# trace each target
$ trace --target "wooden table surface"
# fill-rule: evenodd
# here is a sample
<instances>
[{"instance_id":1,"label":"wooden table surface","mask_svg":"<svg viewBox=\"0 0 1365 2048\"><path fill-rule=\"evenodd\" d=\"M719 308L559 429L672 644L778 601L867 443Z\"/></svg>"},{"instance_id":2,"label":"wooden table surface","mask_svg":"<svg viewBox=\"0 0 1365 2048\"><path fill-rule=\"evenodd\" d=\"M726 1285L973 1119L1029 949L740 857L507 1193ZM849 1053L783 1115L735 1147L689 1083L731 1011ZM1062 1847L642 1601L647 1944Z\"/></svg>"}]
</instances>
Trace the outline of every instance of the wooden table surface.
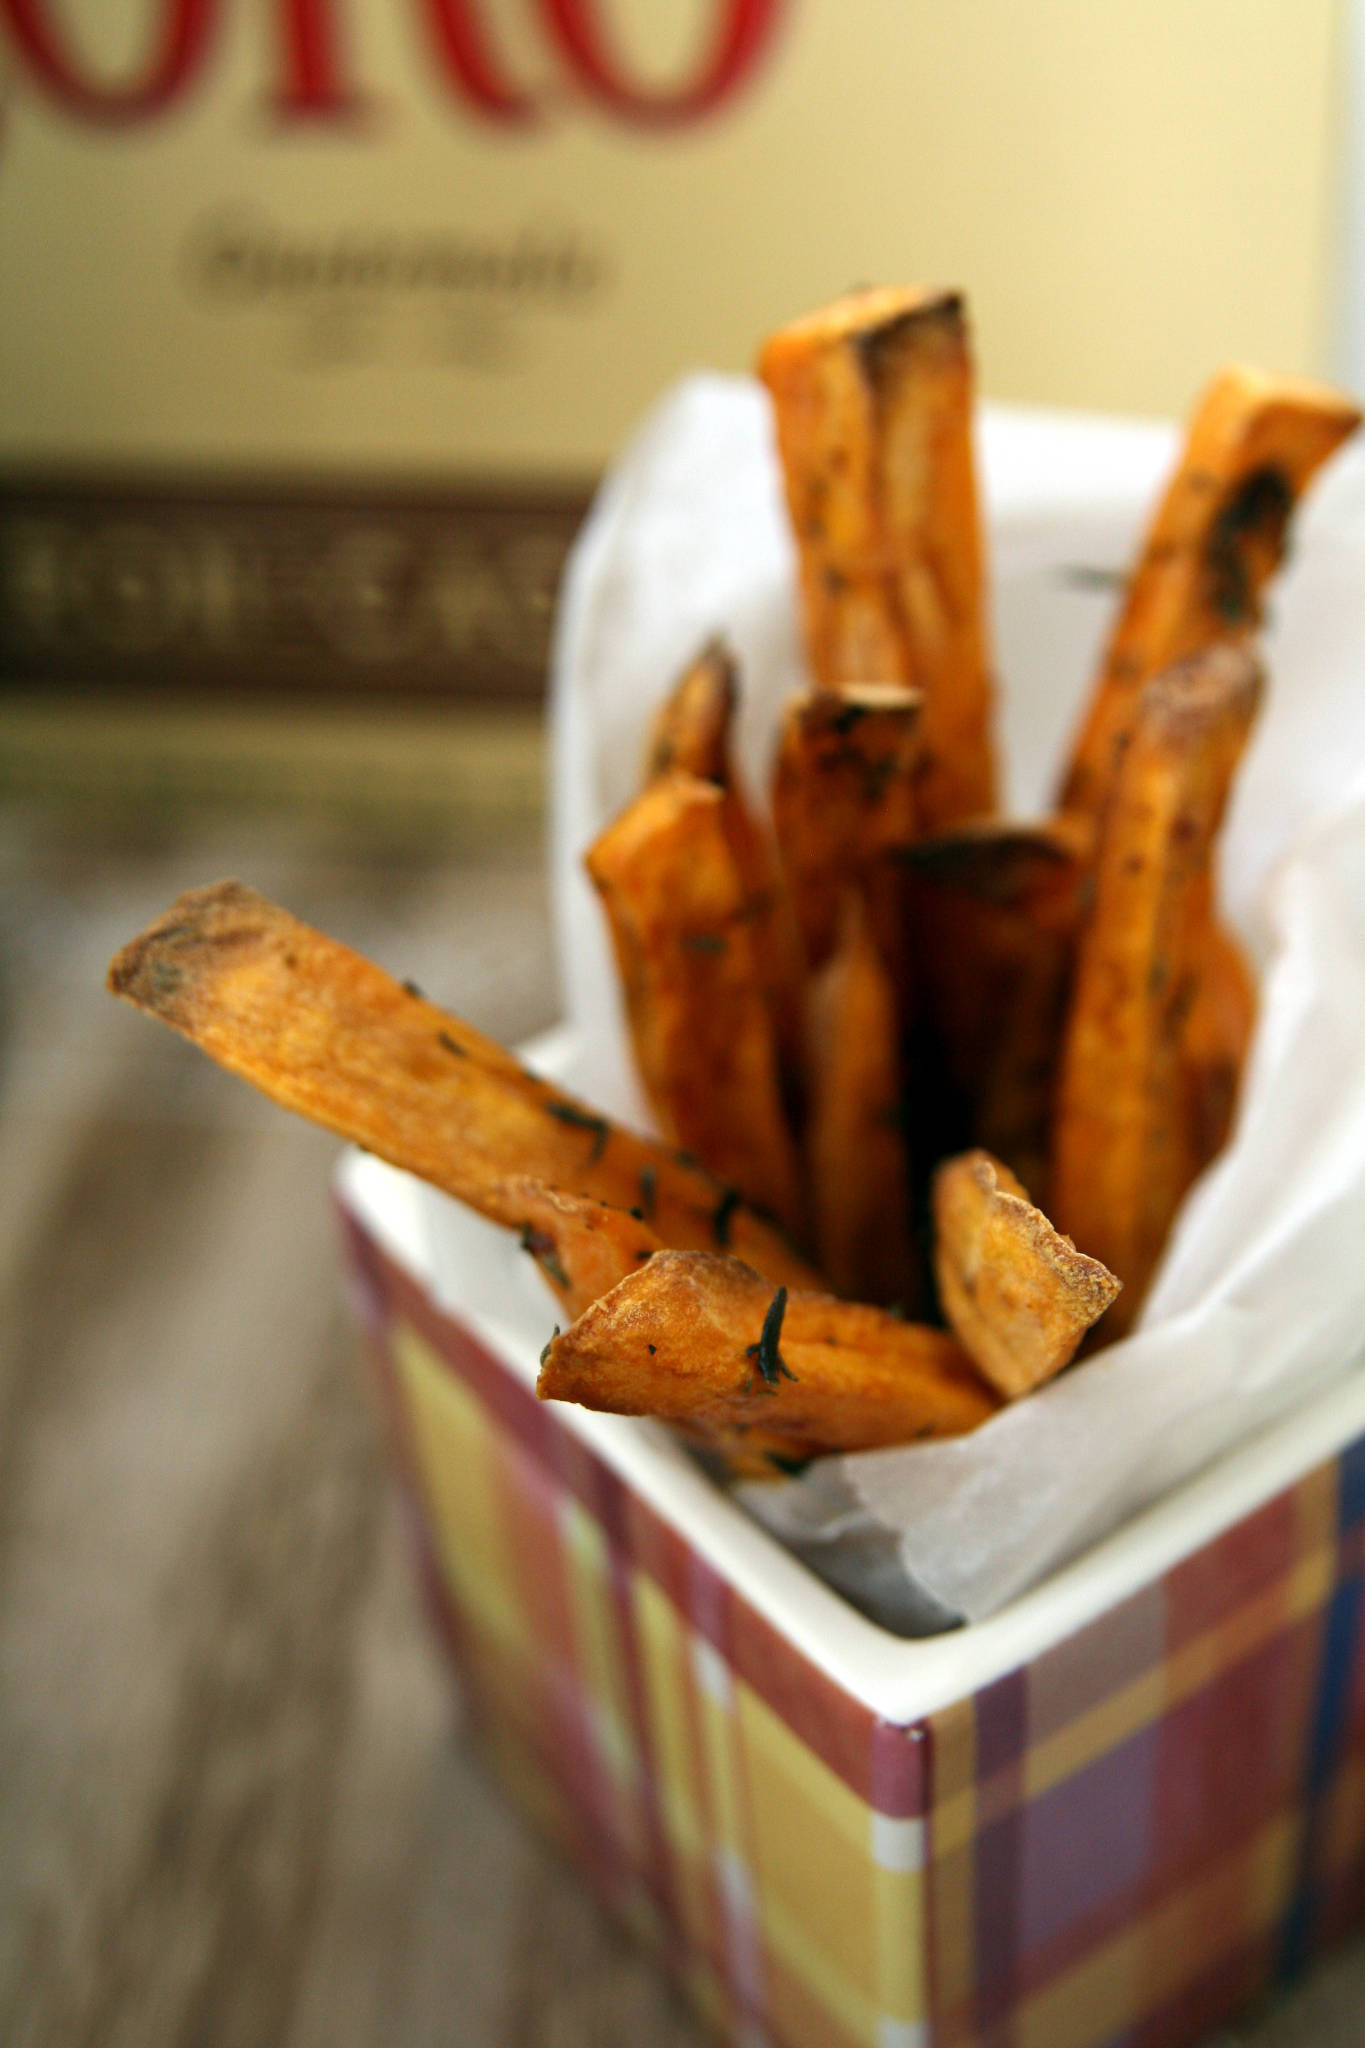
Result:
<instances>
[{"instance_id":1,"label":"wooden table surface","mask_svg":"<svg viewBox=\"0 0 1365 2048\"><path fill-rule=\"evenodd\" d=\"M334 828L229 819L161 835L149 827L74 835L68 818L14 810L0 822L0 2041L8 2048L643 2048L698 2048L702 2035L671 1992L504 1806L466 1745L457 1701L413 1593L365 1376L338 1296L335 1228L327 1191L333 1141L276 1111L100 991L106 957L184 887L234 872L376 956L497 1035L514 1039L551 1019L554 987L538 847L526 834L490 852L421 860L356 849ZM1355 2048L1365 2036L1365 1944L1355 1943L1274 2008L1222 2038L1258 2048Z\"/></svg>"}]
</instances>

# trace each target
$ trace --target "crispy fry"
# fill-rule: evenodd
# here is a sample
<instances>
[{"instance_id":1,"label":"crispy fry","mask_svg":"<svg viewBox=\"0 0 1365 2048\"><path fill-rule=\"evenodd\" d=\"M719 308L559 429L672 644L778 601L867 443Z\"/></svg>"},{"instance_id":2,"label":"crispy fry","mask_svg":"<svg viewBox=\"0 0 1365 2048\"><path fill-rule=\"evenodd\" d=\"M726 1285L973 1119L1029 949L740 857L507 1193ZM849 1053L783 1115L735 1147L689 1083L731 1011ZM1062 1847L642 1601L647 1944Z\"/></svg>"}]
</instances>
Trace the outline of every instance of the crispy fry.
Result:
<instances>
[{"instance_id":1,"label":"crispy fry","mask_svg":"<svg viewBox=\"0 0 1365 2048\"><path fill-rule=\"evenodd\" d=\"M951 1327L982 1374L1007 1398L1014 1399L1053 1377L1072 1358L1085 1332L1118 1296L1121 1284L1101 1263L1078 1252L1071 1240L1056 1231L1008 1169L980 1149L942 1163L934 1176L935 1267L940 1299Z\"/></svg>"},{"instance_id":2,"label":"crispy fry","mask_svg":"<svg viewBox=\"0 0 1365 2048\"><path fill-rule=\"evenodd\" d=\"M870 932L866 907L857 891L846 896L839 945L812 987L809 1011L810 1082L806 1144L817 1257L835 1289L850 1298L915 1308L924 1293L910 1215L910 1171L906 1146L900 1070L900 1027L892 982Z\"/></svg>"},{"instance_id":3,"label":"crispy fry","mask_svg":"<svg viewBox=\"0 0 1365 2048\"><path fill-rule=\"evenodd\" d=\"M1116 1335L1132 1324L1176 1209L1195 1171L1182 1068L1182 1036L1199 971L1198 949L1206 934L1207 887L1212 843L1260 695L1262 674L1248 650L1222 647L1184 661L1158 678L1144 691L1100 835L1093 906L1080 937L1072 999L1060 1065L1050 1209L1058 1225L1119 1276L1126 1290L1105 1321L1106 1333Z\"/></svg>"},{"instance_id":4,"label":"crispy fry","mask_svg":"<svg viewBox=\"0 0 1365 2048\"><path fill-rule=\"evenodd\" d=\"M820 688L865 681L900 682L924 692L922 815L934 830L994 808L994 771L990 733L991 693L984 613L982 552L972 442L972 370L963 301L954 293L882 289L854 293L772 335L760 354L759 373L771 393L790 514L799 552L805 631L813 673Z\"/></svg>"},{"instance_id":5,"label":"crispy fry","mask_svg":"<svg viewBox=\"0 0 1365 2048\"><path fill-rule=\"evenodd\" d=\"M758 973L743 886L725 833L721 797L714 786L677 771L657 779L594 843L586 864L610 918L639 1072L663 1131L799 1233L804 1221L798 1153L783 1110L776 1033Z\"/></svg>"},{"instance_id":6,"label":"crispy fry","mask_svg":"<svg viewBox=\"0 0 1365 2048\"><path fill-rule=\"evenodd\" d=\"M1144 683L1167 667L1207 646L1246 639L1260 624L1262 591L1282 559L1290 515L1314 474L1359 424L1361 412L1352 399L1314 384L1233 366L1221 372L1203 395L1191 419L1181 459L1147 533L1062 785L1061 808L1098 819L1109 796L1117 761Z\"/></svg>"},{"instance_id":7,"label":"crispy fry","mask_svg":"<svg viewBox=\"0 0 1365 2048\"><path fill-rule=\"evenodd\" d=\"M824 965L836 944L841 904L850 885L875 892L884 874L884 855L911 844L918 832L919 693L894 684L849 685L792 701L784 717L774 769L773 816L782 867L790 890L808 966L813 973ZM881 939L879 904L871 904Z\"/></svg>"},{"instance_id":8,"label":"crispy fry","mask_svg":"<svg viewBox=\"0 0 1365 2048\"><path fill-rule=\"evenodd\" d=\"M1057 1060L1083 898L1088 884L1093 835L1084 821L1056 817L1032 825L991 819L919 843L906 854L906 914L918 1001L917 1064L938 1096L937 1105L917 1100L918 1120L935 1156L974 1141L1005 1162L1028 1186L1045 1191Z\"/></svg>"},{"instance_id":9,"label":"crispy fry","mask_svg":"<svg viewBox=\"0 0 1365 2048\"><path fill-rule=\"evenodd\" d=\"M796 1101L802 1064L802 959L791 901L781 878L772 841L747 802L733 761L732 736L738 691L735 663L727 648L719 640L711 642L687 669L655 719L647 754L647 780L682 771L713 783L722 791L721 821L743 889L756 966L777 1036L785 1097Z\"/></svg>"},{"instance_id":10,"label":"crispy fry","mask_svg":"<svg viewBox=\"0 0 1365 2048\"><path fill-rule=\"evenodd\" d=\"M732 779L730 740L738 693L737 674L734 659L719 639L709 642L681 676L653 720L646 751L646 781L678 771L727 787Z\"/></svg>"},{"instance_id":11,"label":"crispy fry","mask_svg":"<svg viewBox=\"0 0 1365 2048\"><path fill-rule=\"evenodd\" d=\"M1206 936L1195 941L1194 952L1200 963L1193 999L1180 1038L1187 1104L1187 1126L1194 1170L1199 1172L1226 1144L1232 1123L1242 1071L1255 1022L1257 1004L1254 977L1236 940L1215 920L1210 877L1197 918Z\"/></svg>"},{"instance_id":12,"label":"crispy fry","mask_svg":"<svg viewBox=\"0 0 1365 2048\"><path fill-rule=\"evenodd\" d=\"M522 1220L508 1181L528 1175L556 1188L605 1200L624 1211L638 1206L662 1242L696 1246L732 1245L777 1282L819 1283L779 1233L708 1172L621 1127L522 1067L506 1050L340 944L318 933L240 884L226 882L183 895L163 918L116 956L109 970L109 987L192 1039L214 1058L280 1102L516 1229Z\"/></svg>"},{"instance_id":13,"label":"crispy fry","mask_svg":"<svg viewBox=\"0 0 1365 2048\"><path fill-rule=\"evenodd\" d=\"M586 1311L547 1348L538 1386L539 1395L623 1414L650 1414L687 1424L727 1445L746 1425L760 1432L767 1452L781 1443L792 1459L963 1433L989 1418L999 1404L951 1334L899 1321L880 1310L823 1296L783 1293L736 1258L663 1250Z\"/></svg>"},{"instance_id":14,"label":"crispy fry","mask_svg":"<svg viewBox=\"0 0 1365 2048\"><path fill-rule=\"evenodd\" d=\"M637 1210L627 1212L590 1197L570 1195L522 1175L504 1182L497 1198L503 1210L514 1217L523 1248L534 1260L571 1317L575 1317L661 1249L660 1241Z\"/></svg>"}]
</instances>

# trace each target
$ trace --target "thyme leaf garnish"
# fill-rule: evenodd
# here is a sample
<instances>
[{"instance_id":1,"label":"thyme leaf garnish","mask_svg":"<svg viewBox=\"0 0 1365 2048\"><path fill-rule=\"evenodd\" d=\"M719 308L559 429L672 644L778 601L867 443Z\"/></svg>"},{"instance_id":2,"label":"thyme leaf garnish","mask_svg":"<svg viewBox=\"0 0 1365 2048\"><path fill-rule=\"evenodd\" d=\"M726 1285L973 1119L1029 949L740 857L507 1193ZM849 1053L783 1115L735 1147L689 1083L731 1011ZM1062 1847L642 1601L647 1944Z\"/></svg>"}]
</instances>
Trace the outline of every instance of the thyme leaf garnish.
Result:
<instances>
[{"instance_id":1,"label":"thyme leaf garnish","mask_svg":"<svg viewBox=\"0 0 1365 2048\"><path fill-rule=\"evenodd\" d=\"M754 1359L765 1391L776 1392L781 1376L795 1382L797 1377L787 1366L778 1349L781 1329L787 1303L787 1288L783 1286L778 1288L765 1314L759 1340L746 1348L745 1357Z\"/></svg>"},{"instance_id":2,"label":"thyme leaf garnish","mask_svg":"<svg viewBox=\"0 0 1365 2048\"><path fill-rule=\"evenodd\" d=\"M712 1218L713 1232L717 1245L724 1249L730 1245L730 1226L735 1210L742 1205L742 1197L736 1188L726 1187Z\"/></svg>"},{"instance_id":3,"label":"thyme leaf garnish","mask_svg":"<svg viewBox=\"0 0 1365 2048\"><path fill-rule=\"evenodd\" d=\"M594 1140L588 1163L595 1163L605 1151L610 1133L609 1123L604 1117L585 1110L570 1102L552 1099L545 1105L548 1113L561 1123L591 1132Z\"/></svg>"},{"instance_id":4,"label":"thyme leaf garnish","mask_svg":"<svg viewBox=\"0 0 1365 2048\"><path fill-rule=\"evenodd\" d=\"M640 1204L643 1220L653 1222L656 1211L657 1177L655 1167L646 1164L639 1172Z\"/></svg>"},{"instance_id":5,"label":"thyme leaf garnish","mask_svg":"<svg viewBox=\"0 0 1365 2048\"><path fill-rule=\"evenodd\" d=\"M444 1049L452 1054L462 1058L468 1058L468 1050L456 1041L452 1036L442 1029L437 1032L438 1041Z\"/></svg>"},{"instance_id":6,"label":"thyme leaf garnish","mask_svg":"<svg viewBox=\"0 0 1365 2048\"><path fill-rule=\"evenodd\" d=\"M520 1237L521 1248L530 1254L545 1273L558 1285L567 1289L571 1283L561 1260L554 1240L548 1233L529 1224L523 1226Z\"/></svg>"},{"instance_id":7,"label":"thyme leaf garnish","mask_svg":"<svg viewBox=\"0 0 1365 2048\"><path fill-rule=\"evenodd\" d=\"M542 1368L546 1365L553 1343L561 1333L560 1326L556 1323L553 1328L552 1335L539 1354L539 1363Z\"/></svg>"}]
</instances>

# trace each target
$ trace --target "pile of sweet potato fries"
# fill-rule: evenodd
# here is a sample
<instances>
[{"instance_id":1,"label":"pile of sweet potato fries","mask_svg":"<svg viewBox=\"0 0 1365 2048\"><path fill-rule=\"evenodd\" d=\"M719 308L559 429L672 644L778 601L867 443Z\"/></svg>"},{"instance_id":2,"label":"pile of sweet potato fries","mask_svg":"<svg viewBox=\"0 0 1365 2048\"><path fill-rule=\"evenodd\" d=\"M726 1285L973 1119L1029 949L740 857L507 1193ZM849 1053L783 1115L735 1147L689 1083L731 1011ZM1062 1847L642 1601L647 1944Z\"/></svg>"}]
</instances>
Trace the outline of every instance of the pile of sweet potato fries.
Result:
<instances>
[{"instance_id":1,"label":"pile of sweet potato fries","mask_svg":"<svg viewBox=\"0 0 1365 2048\"><path fill-rule=\"evenodd\" d=\"M1132 1325L1184 1191L1226 1140L1254 1012L1254 981L1213 899L1215 837L1264 684L1254 639L1296 499L1360 418L1351 402L1318 387L1231 368L1204 394L1127 586L1052 817L1023 823L996 814L991 671L972 437L973 372L959 296L879 289L854 294L774 335L762 352L797 549L812 690L789 704L778 735L766 816L740 785L730 751L739 676L719 640L700 652L655 721L638 796L586 855L612 929L637 1063L663 1138L639 1137L524 1068L507 1050L235 882L190 893L113 961L109 984L271 1095L518 1232L569 1319L542 1355L541 1395L673 1422L735 1473L772 1477L814 1456L966 1432L1062 1369L1087 1335L1115 1337Z\"/></svg>"}]
</instances>

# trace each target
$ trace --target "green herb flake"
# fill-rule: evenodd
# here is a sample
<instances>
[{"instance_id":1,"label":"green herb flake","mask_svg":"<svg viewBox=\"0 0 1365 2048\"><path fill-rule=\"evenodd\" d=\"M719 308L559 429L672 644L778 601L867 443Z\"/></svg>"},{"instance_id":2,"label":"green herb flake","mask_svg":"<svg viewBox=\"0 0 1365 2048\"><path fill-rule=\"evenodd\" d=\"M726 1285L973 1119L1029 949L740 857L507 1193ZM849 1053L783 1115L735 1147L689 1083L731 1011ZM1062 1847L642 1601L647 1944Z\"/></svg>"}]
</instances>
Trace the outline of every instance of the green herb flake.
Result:
<instances>
[{"instance_id":1,"label":"green herb flake","mask_svg":"<svg viewBox=\"0 0 1365 2048\"><path fill-rule=\"evenodd\" d=\"M593 1136L593 1144L588 1163L595 1163L604 1153L610 1134L610 1125L604 1117L583 1109L571 1102L555 1099L546 1104L547 1113L565 1125L591 1132Z\"/></svg>"},{"instance_id":2,"label":"green herb flake","mask_svg":"<svg viewBox=\"0 0 1365 2048\"><path fill-rule=\"evenodd\" d=\"M746 1348L745 1356L754 1360L766 1391L776 1392L781 1376L795 1382L797 1376L789 1370L779 1351L779 1339L787 1302L787 1288L783 1286L778 1288L765 1314L759 1340Z\"/></svg>"},{"instance_id":3,"label":"green herb flake","mask_svg":"<svg viewBox=\"0 0 1365 2048\"><path fill-rule=\"evenodd\" d=\"M831 721L831 729L842 737L852 731L868 714L869 707L864 703L853 701L845 704Z\"/></svg>"},{"instance_id":4,"label":"green herb flake","mask_svg":"<svg viewBox=\"0 0 1365 2048\"><path fill-rule=\"evenodd\" d=\"M445 1050L458 1057L465 1058L469 1056L466 1048L461 1045L449 1034L443 1030L439 1030L437 1034L438 1041Z\"/></svg>"},{"instance_id":5,"label":"green herb flake","mask_svg":"<svg viewBox=\"0 0 1365 2048\"><path fill-rule=\"evenodd\" d=\"M693 954L720 957L725 954L727 947L724 935L705 932L683 935L682 944L684 950Z\"/></svg>"},{"instance_id":6,"label":"green herb flake","mask_svg":"<svg viewBox=\"0 0 1365 2048\"><path fill-rule=\"evenodd\" d=\"M415 980L406 977L401 983L402 990L409 996L419 1000L425 1000L424 992Z\"/></svg>"},{"instance_id":7,"label":"green herb flake","mask_svg":"<svg viewBox=\"0 0 1365 2048\"><path fill-rule=\"evenodd\" d=\"M735 1212L742 1204L742 1197L734 1187L726 1187L712 1218L712 1228L717 1245L723 1249L728 1248L731 1242L730 1227Z\"/></svg>"},{"instance_id":8,"label":"green herb flake","mask_svg":"<svg viewBox=\"0 0 1365 2048\"><path fill-rule=\"evenodd\" d=\"M527 1224L522 1227L520 1238L521 1247L533 1257L544 1272L558 1285L566 1289L570 1286L570 1280L561 1260L554 1239L546 1232Z\"/></svg>"},{"instance_id":9,"label":"green herb flake","mask_svg":"<svg viewBox=\"0 0 1365 2048\"><path fill-rule=\"evenodd\" d=\"M640 1208L642 1220L653 1222L656 1213L657 1177L655 1167L647 1165L640 1170L639 1178L640 1198Z\"/></svg>"},{"instance_id":10,"label":"green herb flake","mask_svg":"<svg viewBox=\"0 0 1365 2048\"><path fill-rule=\"evenodd\" d=\"M547 1364L550 1351L554 1342L561 1333L560 1325L554 1324L551 1338L542 1349L539 1355L539 1363L542 1368Z\"/></svg>"}]
</instances>

